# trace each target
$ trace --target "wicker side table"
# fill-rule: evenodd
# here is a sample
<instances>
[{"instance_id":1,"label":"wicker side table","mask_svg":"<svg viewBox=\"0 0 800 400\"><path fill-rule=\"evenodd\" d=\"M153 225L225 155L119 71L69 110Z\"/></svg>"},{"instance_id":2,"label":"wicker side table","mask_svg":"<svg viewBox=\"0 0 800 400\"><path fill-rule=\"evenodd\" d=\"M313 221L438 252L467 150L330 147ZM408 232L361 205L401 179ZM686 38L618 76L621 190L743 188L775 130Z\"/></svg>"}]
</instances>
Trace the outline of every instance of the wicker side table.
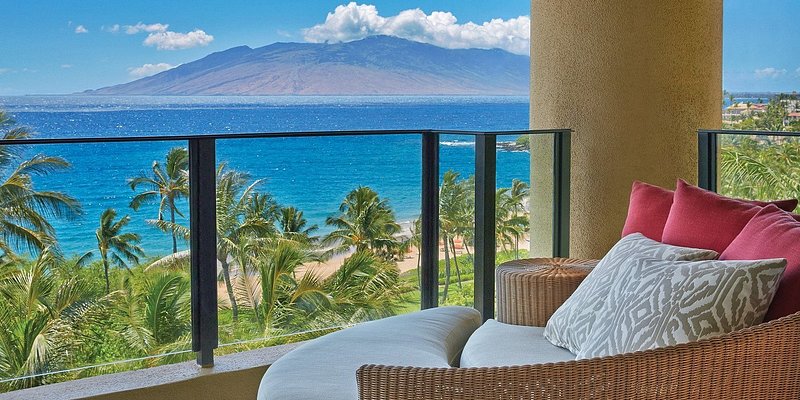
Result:
<instances>
[{"instance_id":1,"label":"wicker side table","mask_svg":"<svg viewBox=\"0 0 800 400\"><path fill-rule=\"evenodd\" d=\"M499 265L496 270L497 316L497 321L510 324L543 327L554 312L574 291L599 260L589 260L562 258L532 258L510 261Z\"/></svg>"}]
</instances>

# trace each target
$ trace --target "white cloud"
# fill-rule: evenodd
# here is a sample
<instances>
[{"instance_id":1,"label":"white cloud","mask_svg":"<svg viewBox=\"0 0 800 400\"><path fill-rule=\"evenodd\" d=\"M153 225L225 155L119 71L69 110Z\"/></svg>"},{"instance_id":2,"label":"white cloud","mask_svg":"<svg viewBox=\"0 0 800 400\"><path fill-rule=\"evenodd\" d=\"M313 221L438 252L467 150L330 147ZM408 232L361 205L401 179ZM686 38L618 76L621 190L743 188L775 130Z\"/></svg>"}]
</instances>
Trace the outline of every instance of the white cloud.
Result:
<instances>
[{"instance_id":1,"label":"white cloud","mask_svg":"<svg viewBox=\"0 0 800 400\"><path fill-rule=\"evenodd\" d=\"M131 76L138 78L140 78L152 75L174 68L176 66L166 63L162 63L152 64L148 63L138 67L128 68L128 71Z\"/></svg>"},{"instance_id":2,"label":"white cloud","mask_svg":"<svg viewBox=\"0 0 800 400\"><path fill-rule=\"evenodd\" d=\"M770 78L774 79L779 77L785 75L787 71L786 69L779 69L772 67L765 67L767 68L757 69L754 71L755 77L759 79Z\"/></svg>"},{"instance_id":3,"label":"white cloud","mask_svg":"<svg viewBox=\"0 0 800 400\"><path fill-rule=\"evenodd\" d=\"M206 46L214 40L214 37L200 29L196 29L190 32L185 33L169 31L169 24L159 23L146 24L141 21L133 25L123 25L115 24L101 29L111 33L116 33L123 31L129 35L135 35L141 33L146 33L147 35L143 42L144 46L154 46L159 50L175 50L186 49L201 46Z\"/></svg>"},{"instance_id":4,"label":"white cloud","mask_svg":"<svg viewBox=\"0 0 800 400\"><path fill-rule=\"evenodd\" d=\"M60 67L63 69L69 69L73 67L73 65L71 64L62 64Z\"/></svg>"},{"instance_id":5,"label":"white cloud","mask_svg":"<svg viewBox=\"0 0 800 400\"><path fill-rule=\"evenodd\" d=\"M159 32L154 32L149 34L143 43L146 46L155 46L159 50L175 50L186 49L201 46L206 46L214 40L214 37L199 29L186 33L182 33L169 31Z\"/></svg>"},{"instance_id":6,"label":"white cloud","mask_svg":"<svg viewBox=\"0 0 800 400\"><path fill-rule=\"evenodd\" d=\"M75 28L74 32L77 34L84 34L89 32L89 30L83 25L79 25Z\"/></svg>"},{"instance_id":7,"label":"white cloud","mask_svg":"<svg viewBox=\"0 0 800 400\"><path fill-rule=\"evenodd\" d=\"M796 75L800 77L800 67L798 67L795 71Z\"/></svg>"},{"instance_id":8,"label":"white cloud","mask_svg":"<svg viewBox=\"0 0 800 400\"><path fill-rule=\"evenodd\" d=\"M150 33L157 32L164 32L168 30L169 24L156 23L150 24L146 24L139 22L134 25L128 25L124 26L125 32L126 34L133 35L142 32Z\"/></svg>"},{"instance_id":9,"label":"white cloud","mask_svg":"<svg viewBox=\"0 0 800 400\"><path fill-rule=\"evenodd\" d=\"M349 4L337 6L333 13L329 13L324 23L316 25L303 31L305 40L312 43L333 42L346 42L360 39L373 35L389 35L448 48L500 48L516 54L529 54L530 32L530 17L524 16L504 20L499 18L480 24L469 22L459 24L456 17L450 12L433 11L429 16L419 9L405 10L394 16L382 17L375 6L350 2Z\"/></svg>"},{"instance_id":10,"label":"white cloud","mask_svg":"<svg viewBox=\"0 0 800 400\"><path fill-rule=\"evenodd\" d=\"M287 38L292 38L294 35L290 32L285 30L279 29L275 31L279 36Z\"/></svg>"},{"instance_id":11,"label":"white cloud","mask_svg":"<svg viewBox=\"0 0 800 400\"><path fill-rule=\"evenodd\" d=\"M12 70L9 68L0 68L0 75L11 72Z\"/></svg>"}]
</instances>

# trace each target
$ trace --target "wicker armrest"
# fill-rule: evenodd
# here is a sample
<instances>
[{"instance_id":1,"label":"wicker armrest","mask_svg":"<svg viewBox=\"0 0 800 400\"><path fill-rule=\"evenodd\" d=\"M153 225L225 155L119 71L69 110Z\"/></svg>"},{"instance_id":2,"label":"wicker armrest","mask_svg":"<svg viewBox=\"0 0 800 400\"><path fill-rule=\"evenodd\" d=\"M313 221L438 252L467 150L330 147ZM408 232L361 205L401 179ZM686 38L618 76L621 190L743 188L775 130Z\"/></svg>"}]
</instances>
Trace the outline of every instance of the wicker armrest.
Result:
<instances>
[{"instance_id":1,"label":"wicker armrest","mask_svg":"<svg viewBox=\"0 0 800 400\"><path fill-rule=\"evenodd\" d=\"M560 258L532 258L510 261L499 265L496 270L497 320L504 323L529 326L545 326L550 317L573 292L599 261L591 260Z\"/></svg>"},{"instance_id":2,"label":"wicker armrest","mask_svg":"<svg viewBox=\"0 0 800 400\"><path fill-rule=\"evenodd\" d=\"M800 312L778 320L711 339L658 349L615 356L553 364L483 368L426 368L365 365L357 371L360 400L414 400L430 399L451 400L482 399L594 399L672 399L703 400L796 399L800 397Z\"/></svg>"}]
</instances>

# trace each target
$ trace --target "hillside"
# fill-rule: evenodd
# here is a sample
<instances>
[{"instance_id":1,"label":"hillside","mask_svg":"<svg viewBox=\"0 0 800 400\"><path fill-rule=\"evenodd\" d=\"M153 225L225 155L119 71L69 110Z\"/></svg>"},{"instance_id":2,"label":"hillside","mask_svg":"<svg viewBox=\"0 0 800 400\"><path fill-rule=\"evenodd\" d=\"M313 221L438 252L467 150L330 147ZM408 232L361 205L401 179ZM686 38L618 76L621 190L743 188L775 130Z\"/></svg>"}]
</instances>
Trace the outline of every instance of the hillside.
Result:
<instances>
[{"instance_id":1,"label":"hillside","mask_svg":"<svg viewBox=\"0 0 800 400\"><path fill-rule=\"evenodd\" d=\"M373 36L358 41L331 44L293 43L277 43L254 49L242 46L211 54L203 58L154 75L127 83L84 92L86 94L109 95L527 95L529 88L529 57L512 54L502 50L464 49L447 49L388 36Z\"/></svg>"}]
</instances>

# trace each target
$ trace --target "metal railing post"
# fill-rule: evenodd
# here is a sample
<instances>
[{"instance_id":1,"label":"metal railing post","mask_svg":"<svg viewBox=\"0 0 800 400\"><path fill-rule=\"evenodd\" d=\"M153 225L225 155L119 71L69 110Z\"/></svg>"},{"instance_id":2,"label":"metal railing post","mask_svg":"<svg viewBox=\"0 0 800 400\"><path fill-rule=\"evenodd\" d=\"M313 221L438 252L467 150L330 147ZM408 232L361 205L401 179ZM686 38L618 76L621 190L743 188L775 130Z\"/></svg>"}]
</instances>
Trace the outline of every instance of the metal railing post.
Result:
<instances>
[{"instance_id":1,"label":"metal railing post","mask_svg":"<svg viewBox=\"0 0 800 400\"><path fill-rule=\"evenodd\" d=\"M438 307L438 266L439 214L439 134L435 132L422 132L422 169L421 230L420 251L421 255L420 272L421 309Z\"/></svg>"},{"instance_id":2,"label":"metal railing post","mask_svg":"<svg viewBox=\"0 0 800 400\"><path fill-rule=\"evenodd\" d=\"M211 367L214 363L214 350L218 345L217 282L216 227L216 175L215 140L206 138L189 139L189 173L190 243L191 297L192 349L197 355L197 363L203 367Z\"/></svg>"},{"instance_id":3,"label":"metal railing post","mask_svg":"<svg viewBox=\"0 0 800 400\"><path fill-rule=\"evenodd\" d=\"M553 245L553 257L569 257L570 193L571 131L559 131L554 133L553 149L554 153L553 160L553 235L552 241Z\"/></svg>"},{"instance_id":4,"label":"metal railing post","mask_svg":"<svg viewBox=\"0 0 800 400\"><path fill-rule=\"evenodd\" d=\"M484 321L494 317L495 288L494 281L496 249L496 217L495 213L496 181L496 135L490 134L476 136L475 155L475 217L474 270L474 306L481 314Z\"/></svg>"},{"instance_id":5,"label":"metal railing post","mask_svg":"<svg viewBox=\"0 0 800 400\"><path fill-rule=\"evenodd\" d=\"M714 131L698 131L698 186L705 189L716 192L717 191L718 167L718 134Z\"/></svg>"}]
</instances>

